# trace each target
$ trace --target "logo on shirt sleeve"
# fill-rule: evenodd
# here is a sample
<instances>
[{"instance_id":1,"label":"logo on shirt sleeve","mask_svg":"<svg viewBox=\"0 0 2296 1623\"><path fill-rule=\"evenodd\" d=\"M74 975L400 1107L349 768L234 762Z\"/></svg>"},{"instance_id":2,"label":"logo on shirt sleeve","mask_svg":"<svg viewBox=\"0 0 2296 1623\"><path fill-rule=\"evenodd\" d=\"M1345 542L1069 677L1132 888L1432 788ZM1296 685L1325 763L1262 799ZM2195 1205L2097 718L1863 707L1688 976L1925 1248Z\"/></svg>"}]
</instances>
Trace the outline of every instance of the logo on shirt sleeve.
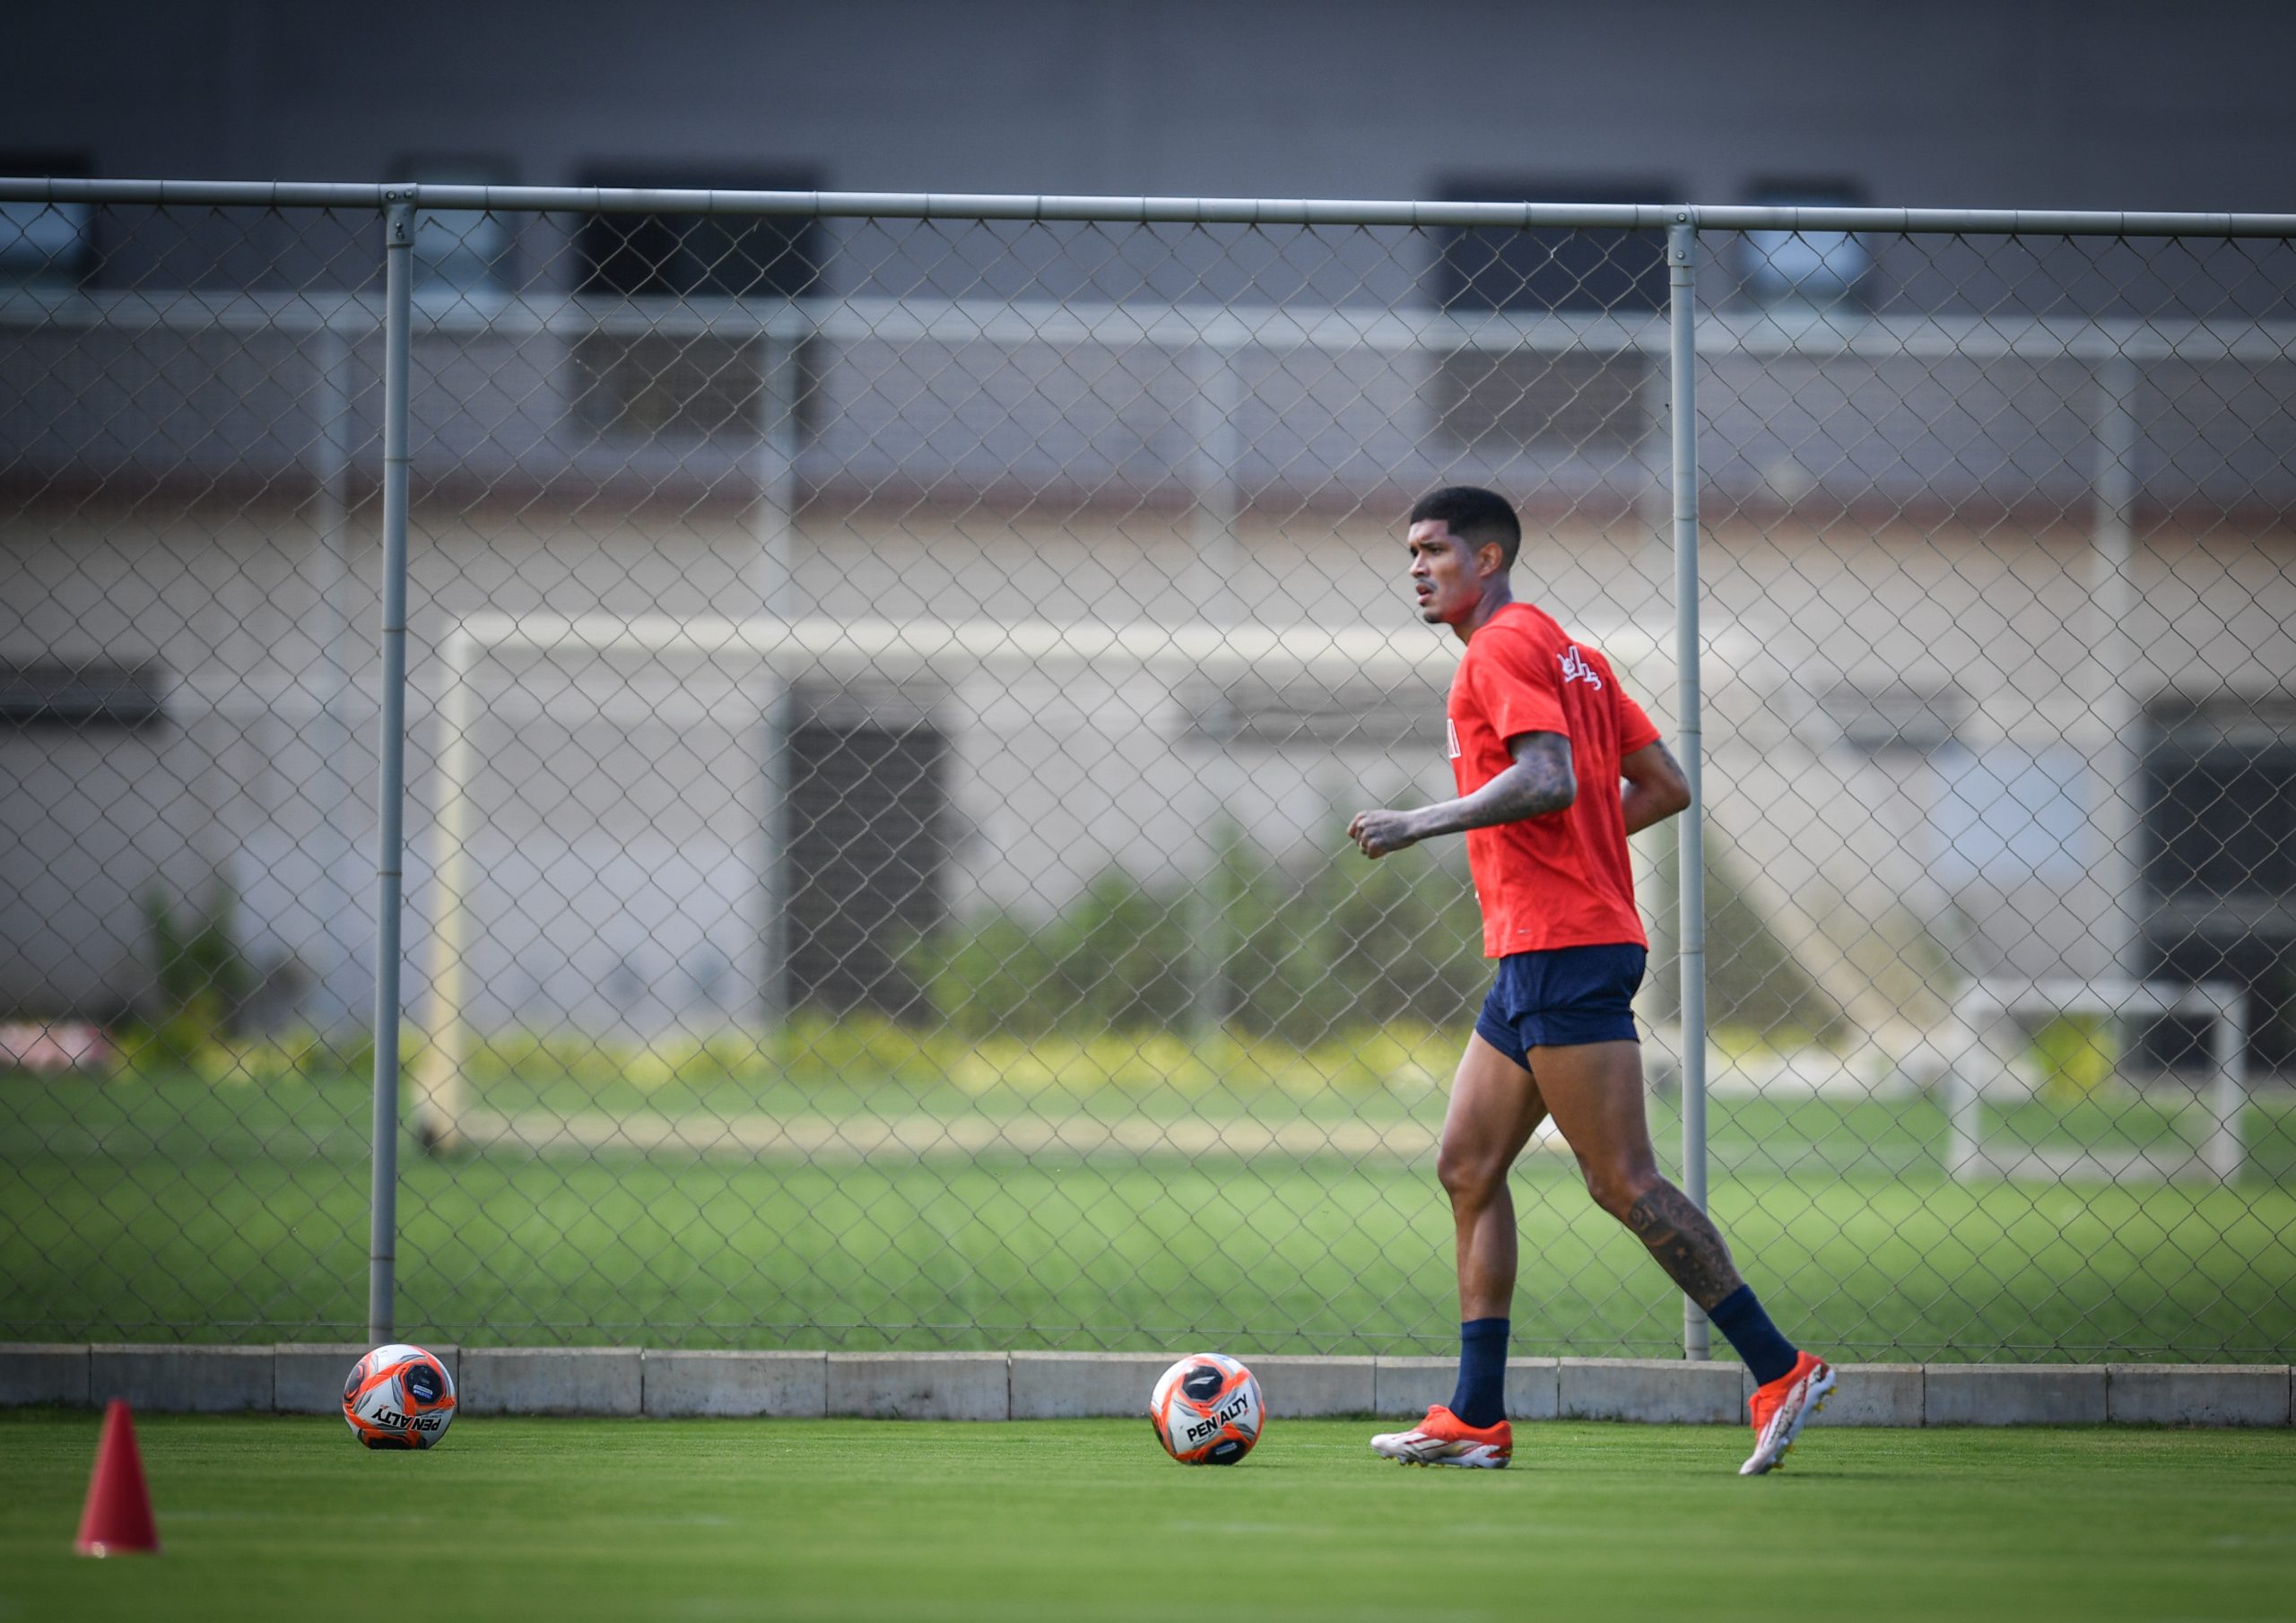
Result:
<instances>
[{"instance_id":1,"label":"logo on shirt sleeve","mask_svg":"<svg viewBox=\"0 0 2296 1623\"><path fill-rule=\"evenodd\" d=\"M1587 681L1596 690L1601 690L1604 685L1602 680L1586 661L1578 647L1575 644L1568 647L1559 658L1565 683L1576 681Z\"/></svg>"},{"instance_id":2,"label":"logo on shirt sleeve","mask_svg":"<svg viewBox=\"0 0 2296 1623\"><path fill-rule=\"evenodd\" d=\"M1461 758L1462 753L1456 724L1450 717L1446 716L1446 726L1448 755L1448 759L1456 760Z\"/></svg>"}]
</instances>

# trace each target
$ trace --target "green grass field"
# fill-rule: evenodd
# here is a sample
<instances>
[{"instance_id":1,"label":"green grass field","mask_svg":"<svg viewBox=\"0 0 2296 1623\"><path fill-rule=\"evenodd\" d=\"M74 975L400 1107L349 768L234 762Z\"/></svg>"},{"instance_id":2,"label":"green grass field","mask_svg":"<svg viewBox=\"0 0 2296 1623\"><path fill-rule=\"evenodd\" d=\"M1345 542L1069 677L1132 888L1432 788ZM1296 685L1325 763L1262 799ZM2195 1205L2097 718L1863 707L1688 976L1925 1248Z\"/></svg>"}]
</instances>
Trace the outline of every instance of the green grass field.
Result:
<instances>
[{"instance_id":1,"label":"green grass field","mask_svg":"<svg viewBox=\"0 0 2296 1623\"><path fill-rule=\"evenodd\" d=\"M1250 1459L1226 1471L1172 1465L1135 1420L961 1426L906 1422L463 1420L430 1454L370 1455L329 1419L146 1417L137 1426L166 1553L97 1562L70 1553L98 1430L93 1414L0 1413L0 1618L290 1619L378 1618L980 1619L1283 1619L1556 1618L2243 1619L2288 1617L2296 1602L2296 1435L2118 1430L1811 1431L1784 1473L1740 1480L1741 1428L1548 1424L1521 1428L1515 1469L1504 1473L1405 1471L1370 1457L1362 1422L1277 1420Z\"/></svg>"},{"instance_id":2,"label":"green grass field","mask_svg":"<svg viewBox=\"0 0 2296 1623\"><path fill-rule=\"evenodd\" d=\"M515 1072L491 1081L478 1103L519 1122L605 1121L604 1138L432 1157L402 1147L399 1327L437 1341L882 1347L1159 1347L1203 1338L1245 1353L1450 1350L1450 1226L1431 1169L1442 1092L1263 1077L1251 1090L1140 1081L970 1088L935 1070L911 1075L857 1055L814 1075L754 1080ZM2173 1357L2279 1362L2296 1341L2296 1135L2286 1107L2250 1110L2251 1170L2239 1184L1950 1181L1938 1165L1944 1120L1934 1101L1723 1098L1712 1101L1712 1205L1764 1298L1797 1338L1848 1358ZM0 1340L345 1340L364 1324L368 1083L351 1073L0 1082ZM1679 1346L1679 1302L1632 1240L1590 1209L1566 1154L1527 1156L1517 1183L1525 1242L1518 1344L1526 1353L1658 1354ZM2010 1139L2108 1148L2175 1142L2190 1126L2144 1099L2096 1098L2005 1116ZM711 1153L631 1148L613 1124L758 1123L788 1137ZM1652 1100L1654 1134L1669 1151L1680 1132L1667 1100Z\"/></svg>"}]
</instances>

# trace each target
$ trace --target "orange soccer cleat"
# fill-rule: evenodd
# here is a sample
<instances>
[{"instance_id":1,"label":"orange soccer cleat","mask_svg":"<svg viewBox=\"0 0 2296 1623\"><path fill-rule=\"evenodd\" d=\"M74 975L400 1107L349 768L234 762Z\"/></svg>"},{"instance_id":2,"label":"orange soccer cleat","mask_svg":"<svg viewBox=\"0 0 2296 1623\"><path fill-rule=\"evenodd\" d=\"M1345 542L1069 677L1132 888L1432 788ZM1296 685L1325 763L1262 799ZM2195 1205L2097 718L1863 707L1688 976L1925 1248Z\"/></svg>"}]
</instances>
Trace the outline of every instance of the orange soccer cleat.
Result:
<instances>
[{"instance_id":1,"label":"orange soccer cleat","mask_svg":"<svg viewBox=\"0 0 2296 1623\"><path fill-rule=\"evenodd\" d=\"M1376 1453L1402 1463L1503 1470L1511 1459L1511 1427L1504 1418L1482 1428L1469 1426L1442 1404L1431 1405L1425 1419L1416 1428L1395 1433L1375 1435L1370 1445Z\"/></svg>"},{"instance_id":2,"label":"orange soccer cleat","mask_svg":"<svg viewBox=\"0 0 2296 1623\"><path fill-rule=\"evenodd\" d=\"M1761 1475L1781 1465L1805 1422L1821 1409L1838 1379L1831 1366L1805 1351L1798 1353L1794 1367L1785 1375L1757 1388L1750 1401L1756 1447L1740 1468L1739 1475Z\"/></svg>"}]
</instances>

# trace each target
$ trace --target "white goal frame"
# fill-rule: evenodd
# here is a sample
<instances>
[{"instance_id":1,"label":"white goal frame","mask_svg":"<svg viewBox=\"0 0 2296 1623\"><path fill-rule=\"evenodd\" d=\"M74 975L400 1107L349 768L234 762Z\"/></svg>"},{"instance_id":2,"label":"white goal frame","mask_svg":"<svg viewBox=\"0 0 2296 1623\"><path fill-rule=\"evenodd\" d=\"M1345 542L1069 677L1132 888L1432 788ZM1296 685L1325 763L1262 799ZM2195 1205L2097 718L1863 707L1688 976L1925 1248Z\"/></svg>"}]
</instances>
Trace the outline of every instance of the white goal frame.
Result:
<instances>
[{"instance_id":1,"label":"white goal frame","mask_svg":"<svg viewBox=\"0 0 2296 1623\"><path fill-rule=\"evenodd\" d=\"M2022 1017L2098 1016L2116 1020L2179 1015L2205 1019L2211 1024L2209 1108L2214 1123L2198 1154L2164 1158L2144 1151L1999 1151L1987 1148L1983 1134L1984 1090L1964 1063L1954 1063L1945 1077L1948 1130L1947 1167L1957 1182L1984 1176L2062 1178L2090 1174L2118 1184L2189 1177L2230 1182L2239 1177L2248 1159L2242 1124L2248 1100L2246 1060L2248 1024L2248 994L2231 982L2213 981L2187 985L2121 978L1979 979L1966 986L1955 1002L1955 1015L1973 1033Z\"/></svg>"},{"instance_id":2,"label":"white goal frame","mask_svg":"<svg viewBox=\"0 0 2296 1623\"><path fill-rule=\"evenodd\" d=\"M889 674L1141 671L1225 681L1270 670L1398 686L1414 677L1447 680L1458 654L1449 638L1428 636L1419 649L1385 629L1363 625L1285 628L1203 622L1098 624L919 621L528 614L487 611L468 615L442 640L433 812L435 909L431 923L423 1046L414 1068L414 1130L422 1142L435 1149L519 1134L513 1124L472 1107L466 1085L470 864L473 810L470 788L479 769L473 741L481 702L474 671L483 659L502 652L670 655L744 661L786 685L803 675L866 676Z\"/></svg>"}]
</instances>

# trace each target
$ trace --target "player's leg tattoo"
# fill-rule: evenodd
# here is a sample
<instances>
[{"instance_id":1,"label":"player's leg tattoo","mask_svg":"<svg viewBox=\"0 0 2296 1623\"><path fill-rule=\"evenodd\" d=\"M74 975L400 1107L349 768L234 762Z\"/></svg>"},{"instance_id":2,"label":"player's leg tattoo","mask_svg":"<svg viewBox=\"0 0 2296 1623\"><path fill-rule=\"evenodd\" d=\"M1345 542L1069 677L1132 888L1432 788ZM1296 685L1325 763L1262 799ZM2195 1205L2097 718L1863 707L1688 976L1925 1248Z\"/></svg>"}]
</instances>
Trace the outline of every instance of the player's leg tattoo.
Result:
<instances>
[{"instance_id":1,"label":"player's leg tattoo","mask_svg":"<svg viewBox=\"0 0 2296 1623\"><path fill-rule=\"evenodd\" d=\"M1708 1311L1738 1289L1743 1283L1725 1241L1709 1218L1678 1188L1663 1179L1634 1201L1623 1215L1624 1224L1639 1237L1686 1296Z\"/></svg>"},{"instance_id":2,"label":"player's leg tattoo","mask_svg":"<svg viewBox=\"0 0 2296 1623\"><path fill-rule=\"evenodd\" d=\"M1639 1050L1634 1043L1618 1042L1535 1049L1534 1070L1544 1099L1579 1161L1589 1192L1599 1205L1635 1234L1687 1296L1705 1310L1726 1298L1743 1283L1720 1234L1696 1205L1658 1173L1645 1116Z\"/></svg>"}]
</instances>

